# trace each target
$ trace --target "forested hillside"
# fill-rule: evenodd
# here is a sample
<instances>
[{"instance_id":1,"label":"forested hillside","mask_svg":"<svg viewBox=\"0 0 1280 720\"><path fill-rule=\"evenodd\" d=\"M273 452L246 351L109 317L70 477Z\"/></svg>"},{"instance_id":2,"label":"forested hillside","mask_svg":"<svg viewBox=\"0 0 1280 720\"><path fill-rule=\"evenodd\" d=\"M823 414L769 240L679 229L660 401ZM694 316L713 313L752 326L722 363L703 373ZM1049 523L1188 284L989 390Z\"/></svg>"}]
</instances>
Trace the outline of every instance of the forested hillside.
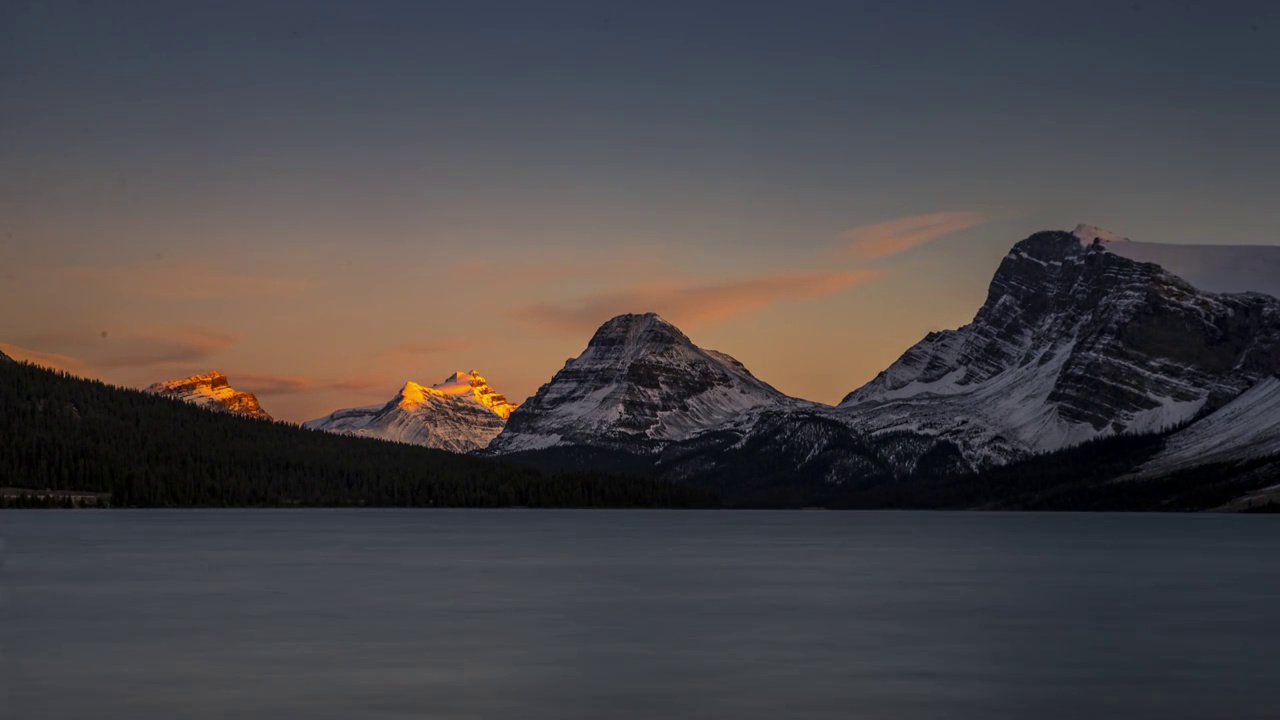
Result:
<instances>
[{"instance_id":1,"label":"forested hillside","mask_svg":"<svg viewBox=\"0 0 1280 720\"><path fill-rule=\"evenodd\" d=\"M832 506L855 508L917 508L926 509L971 508L999 510L1094 511L1199 511L1226 507L1236 501L1257 494L1256 500L1231 506L1237 510L1262 510L1273 502L1267 490L1280 482L1280 456L1263 457L1234 463L1207 464L1156 477L1137 479L1132 474L1161 448L1173 430L1158 434L1113 436L973 474L944 477L912 477L906 481L859 490L834 500Z\"/></svg>"},{"instance_id":2,"label":"forested hillside","mask_svg":"<svg viewBox=\"0 0 1280 720\"><path fill-rule=\"evenodd\" d=\"M715 504L710 493L668 483L587 473L547 474L528 468L417 447L305 430L292 425L210 412L187 404L15 362L0 362L0 488L8 488L5 505L64 504L49 491L109 492L108 504L121 507L345 506L450 507L701 507Z\"/></svg>"}]
</instances>

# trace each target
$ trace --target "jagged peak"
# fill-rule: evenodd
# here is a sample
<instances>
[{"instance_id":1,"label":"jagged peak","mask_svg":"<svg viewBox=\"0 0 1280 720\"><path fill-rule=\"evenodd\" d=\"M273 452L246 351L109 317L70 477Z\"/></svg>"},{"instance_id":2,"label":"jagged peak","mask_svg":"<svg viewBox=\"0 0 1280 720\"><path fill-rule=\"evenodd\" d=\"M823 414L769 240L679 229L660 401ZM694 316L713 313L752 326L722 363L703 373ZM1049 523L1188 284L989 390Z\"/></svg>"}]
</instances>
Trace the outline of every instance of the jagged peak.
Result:
<instances>
[{"instance_id":1,"label":"jagged peak","mask_svg":"<svg viewBox=\"0 0 1280 720\"><path fill-rule=\"evenodd\" d=\"M1083 258L1088 252L1096 250L1112 250L1106 246L1132 243L1129 239L1093 225L1080 224L1071 232L1052 230L1036 232L1014 245L1009 254L1014 258L1025 257L1044 262L1060 261L1069 258Z\"/></svg>"},{"instance_id":2,"label":"jagged peak","mask_svg":"<svg viewBox=\"0 0 1280 720\"><path fill-rule=\"evenodd\" d=\"M263 410L256 396L252 393L238 391L231 387L227 376L219 371L213 370L207 373L194 375L190 377L154 383L143 390L148 393L174 398L241 415L265 419L270 419L270 415Z\"/></svg>"},{"instance_id":3,"label":"jagged peak","mask_svg":"<svg viewBox=\"0 0 1280 720\"><path fill-rule=\"evenodd\" d=\"M692 345L688 337L674 325L664 319L655 312L637 314L626 314L615 316L601 325L588 343L588 348L595 346L635 345L657 340L667 343L676 342Z\"/></svg>"},{"instance_id":4,"label":"jagged peak","mask_svg":"<svg viewBox=\"0 0 1280 720\"><path fill-rule=\"evenodd\" d=\"M637 328L642 329L654 326L678 330L673 324L663 318L657 312L648 312L644 313L629 313L618 315L608 320L601 325L600 329L622 329Z\"/></svg>"},{"instance_id":5,"label":"jagged peak","mask_svg":"<svg viewBox=\"0 0 1280 720\"><path fill-rule=\"evenodd\" d=\"M146 389L154 391L184 387L196 387L201 386L218 387L230 385L227 376L223 373L212 369L209 373L193 375L188 377L159 382L153 384Z\"/></svg>"},{"instance_id":6,"label":"jagged peak","mask_svg":"<svg viewBox=\"0 0 1280 720\"><path fill-rule=\"evenodd\" d=\"M1100 241L1104 243L1130 242L1129 238L1121 236L1118 234L1093 225L1085 224L1078 224L1071 234L1081 242L1086 245L1091 245L1096 241Z\"/></svg>"},{"instance_id":7,"label":"jagged peak","mask_svg":"<svg viewBox=\"0 0 1280 720\"><path fill-rule=\"evenodd\" d=\"M1029 259L1040 264L1059 262L1072 258L1082 258L1090 248L1073 234L1064 231L1050 230L1036 232L1015 244L1010 250L1007 259L1018 260ZM1003 264L997 271L997 275L1007 269Z\"/></svg>"},{"instance_id":8,"label":"jagged peak","mask_svg":"<svg viewBox=\"0 0 1280 720\"><path fill-rule=\"evenodd\" d=\"M399 393L400 399L411 401L422 401L429 393L427 387L413 381L407 381Z\"/></svg>"},{"instance_id":9,"label":"jagged peak","mask_svg":"<svg viewBox=\"0 0 1280 720\"><path fill-rule=\"evenodd\" d=\"M472 370L468 372L460 371L456 371L448 376L443 380L431 387L438 389L444 389L457 386L464 387L469 387L486 384L487 380L476 371Z\"/></svg>"},{"instance_id":10,"label":"jagged peak","mask_svg":"<svg viewBox=\"0 0 1280 720\"><path fill-rule=\"evenodd\" d=\"M395 400L401 407L410 408L429 402L431 398L443 399L468 397L503 418L508 417L518 406L507 401L505 396L491 388L484 377L474 370L468 372L456 371L439 383L430 387L411 381L407 381Z\"/></svg>"}]
</instances>

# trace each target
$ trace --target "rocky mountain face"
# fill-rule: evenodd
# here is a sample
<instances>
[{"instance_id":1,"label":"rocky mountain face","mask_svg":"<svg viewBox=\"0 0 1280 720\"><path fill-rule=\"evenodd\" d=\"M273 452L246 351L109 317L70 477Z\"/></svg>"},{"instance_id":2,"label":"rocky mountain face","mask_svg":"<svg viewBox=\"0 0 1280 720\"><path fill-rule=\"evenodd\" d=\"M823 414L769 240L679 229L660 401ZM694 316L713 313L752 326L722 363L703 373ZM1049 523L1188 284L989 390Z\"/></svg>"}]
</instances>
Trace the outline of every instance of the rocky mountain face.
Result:
<instances>
[{"instance_id":1,"label":"rocky mountain face","mask_svg":"<svg viewBox=\"0 0 1280 720\"><path fill-rule=\"evenodd\" d=\"M676 329L653 315L620 316L602 326L583 354L570 362L517 413L489 450L529 461L643 472L740 491L757 487L775 502L790 489L801 499L816 485L875 486L911 478L960 476L1112 436L1167 432L1196 421L1162 441L1167 457L1152 468L1184 468L1197 457L1239 458L1280 451L1275 376L1280 370L1280 301L1261 293L1207 293L1153 263L1132 259L1127 239L1082 225L1073 232L1041 232L1017 243L1002 261L974 321L962 328L929 334L882 373L832 407L785 397L724 356L698 349ZM1222 448L1216 455L1175 450L1180 445Z\"/></svg>"},{"instance_id":2,"label":"rocky mountain face","mask_svg":"<svg viewBox=\"0 0 1280 720\"><path fill-rule=\"evenodd\" d=\"M1135 261L1108 248L1116 239L1084 226L1073 233L1041 232L1015 245L997 270L985 302L972 323L957 330L930 334L872 381L847 396L838 407L854 427L871 437L903 433L931 439L925 446L951 443L974 469L1119 433L1150 433L1175 426L1220 408L1280 368L1280 300L1256 293L1218 294L1203 292L1154 264ZM908 454L900 471L912 470Z\"/></svg>"},{"instance_id":3,"label":"rocky mountain face","mask_svg":"<svg viewBox=\"0 0 1280 720\"><path fill-rule=\"evenodd\" d=\"M464 372L458 371L429 388L409 381L396 396L385 404L336 411L327 416L303 423L306 428L418 445L461 453L483 449L503 430L508 418L517 407L488 385L486 379L474 371Z\"/></svg>"},{"instance_id":4,"label":"rocky mountain face","mask_svg":"<svg viewBox=\"0 0 1280 720\"><path fill-rule=\"evenodd\" d=\"M788 397L752 375L742 364L725 354L696 347L681 331L655 314L621 315L608 321L598 329L581 355L571 360L509 419L507 426L488 449L492 455L571 447L584 447L649 456L667 446L687 440L707 430L740 420L744 415L765 408L799 407L808 403Z\"/></svg>"},{"instance_id":5,"label":"rocky mountain face","mask_svg":"<svg viewBox=\"0 0 1280 720\"><path fill-rule=\"evenodd\" d=\"M145 388L145 392L191 403L214 411L230 413L258 419L270 420L271 416L262 409L256 396L251 393L237 391L230 386L226 375L215 371L206 374L157 383Z\"/></svg>"}]
</instances>

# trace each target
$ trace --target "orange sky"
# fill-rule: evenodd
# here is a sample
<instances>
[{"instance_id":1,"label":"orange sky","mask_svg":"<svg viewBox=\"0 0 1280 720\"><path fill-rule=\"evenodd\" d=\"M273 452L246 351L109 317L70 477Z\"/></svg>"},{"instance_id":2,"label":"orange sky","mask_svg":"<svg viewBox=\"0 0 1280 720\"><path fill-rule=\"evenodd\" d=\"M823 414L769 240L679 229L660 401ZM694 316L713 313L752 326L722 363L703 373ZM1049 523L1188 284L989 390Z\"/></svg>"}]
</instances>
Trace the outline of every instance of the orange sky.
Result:
<instances>
[{"instance_id":1,"label":"orange sky","mask_svg":"<svg viewBox=\"0 0 1280 720\"><path fill-rule=\"evenodd\" d=\"M408 379L429 385L458 370L478 370L513 400L523 400L582 349L595 326L616 313L658 311L705 347L727 352L785 393L835 403L930 331L963 325L979 307L996 264L1012 244L1035 231L1092 223L1148 243L1274 243L1280 175L1280 93L1272 92L1280 54L1274 23L1186 3L1158 15L1128 4L987 4L822 3L813 7L632 3L396 3L267 3L230 0L218 3L22 3L0 16L0 114L0 349L130 387L220 369L276 417L296 421L389 399Z\"/></svg>"},{"instance_id":2,"label":"orange sky","mask_svg":"<svg viewBox=\"0 0 1280 720\"><path fill-rule=\"evenodd\" d=\"M789 393L832 403L870 377L926 331L965 322L981 301L988 272L1017 234L986 240L981 213L952 211L867 224L831 236L813 250L792 253L775 263L741 256L719 268L715 258L655 242L652 251L533 248L499 258L464 252L431 261L434 252L407 253L402 261L353 253L342 259L261 252L250 258L181 256L86 264L73 257L23 272L2 290L8 308L21 303L24 313L6 315L2 349L13 356L130 386L217 369L227 373L237 389L258 393L265 407L277 417L300 422L341 407L383 402L405 381L435 382L456 369L477 369L514 401L527 397L585 345L595 327L616 313L657 311L684 329L699 344L733 354L763 378ZM919 274L943 278L922 295L918 283L903 280ZM764 272L744 272L740 265L773 265ZM949 282L941 267L966 268Z\"/></svg>"}]
</instances>

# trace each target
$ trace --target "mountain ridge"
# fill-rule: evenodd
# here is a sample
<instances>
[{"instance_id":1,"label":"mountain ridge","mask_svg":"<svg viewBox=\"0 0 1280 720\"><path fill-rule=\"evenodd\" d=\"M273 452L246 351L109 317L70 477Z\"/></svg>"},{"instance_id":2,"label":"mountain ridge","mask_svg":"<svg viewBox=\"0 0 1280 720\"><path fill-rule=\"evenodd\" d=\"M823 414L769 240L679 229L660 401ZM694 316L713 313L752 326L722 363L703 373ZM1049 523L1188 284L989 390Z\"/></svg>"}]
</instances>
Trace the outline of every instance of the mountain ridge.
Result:
<instances>
[{"instance_id":1,"label":"mountain ridge","mask_svg":"<svg viewBox=\"0 0 1280 720\"><path fill-rule=\"evenodd\" d=\"M1043 231L1016 243L1003 259L972 322L958 329L930 333L876 377L832 407L780 395L729 410L696 427L682 426L680 433L654 432L652 418L679 411L677 396L698 397L681 387L680 374L630 373L637 330L618 323L649 329L653 315L622 315L602 325L581 357L570 361L526 406L528 421L518 413L490 447L490 453L567 467L624 467L686 482L710 482L720 491L745 478L762 479L778 488L801 483L872 485L911 477L964 476L1116 435L1160 435L1164 444L1181 441L1163 436L1171 429L1214 414L1280 368L1280 301L1261 293L1207 293L1155 264L1126 257L1132 241L1094 226L1080 225L1073 231ZM598 418L624 409L645 420L617 430ZM670 343L685 347L683 332L663 330ZM596 362L596 346L612 350L607 362ZM665 402L653 400L670 384ZM555 419L539 427L539 414ZM617 398L639 399L629 407Z\"/></svg>"},{"instance_id":2,"label":"mountain ridge","mask_svg":"<svg viewBox=\"0 0 1280 720\"><path fill-rule=\"evenodd\" d=\"M255 394L238 391L231 387L226 375L216 370L205 374L167 381L157 382L145 388L144 392L190 403L213 411L229 413L262 420L269 420L273 418L262 408Z\"/></svg>"}]
</instances>

